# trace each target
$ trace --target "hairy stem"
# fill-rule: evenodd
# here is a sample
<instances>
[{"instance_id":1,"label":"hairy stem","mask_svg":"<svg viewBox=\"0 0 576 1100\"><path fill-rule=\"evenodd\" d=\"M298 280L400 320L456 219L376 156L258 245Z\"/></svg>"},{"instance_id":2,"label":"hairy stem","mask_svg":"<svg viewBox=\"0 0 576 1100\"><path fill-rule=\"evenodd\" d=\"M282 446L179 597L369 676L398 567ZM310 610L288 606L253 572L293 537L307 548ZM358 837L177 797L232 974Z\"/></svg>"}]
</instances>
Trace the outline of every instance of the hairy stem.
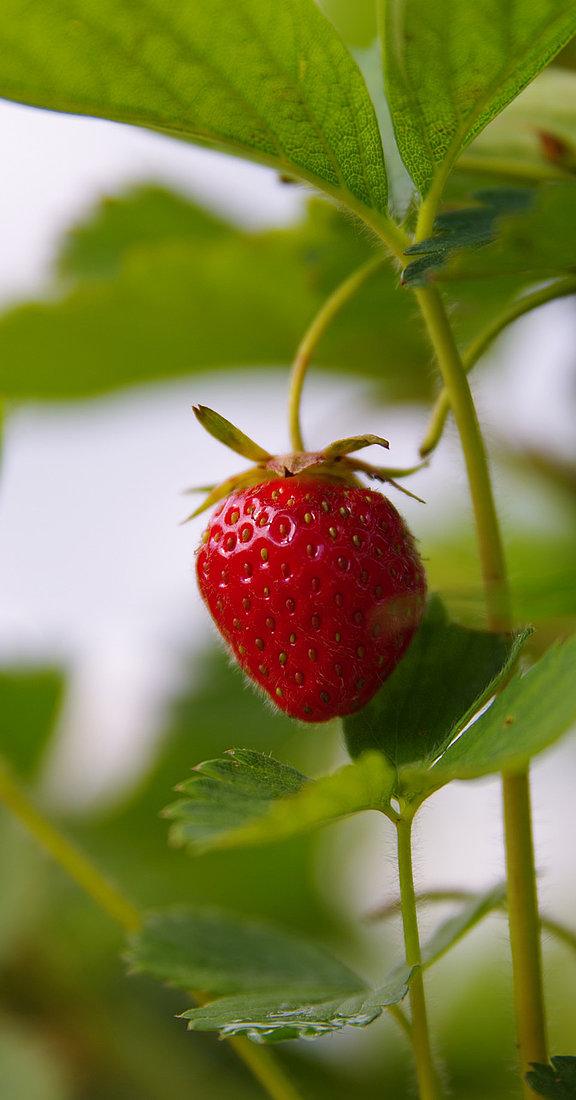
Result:
<instances>
[{"instance_id":1,"label":"hairy stem","mask_svg":"<svg viewBox=\"0 0 576 1100\"><path fill-rule=\"evenodd\" d=\"M508 884L507 898L514 977L514 995L519 1047L523 1078L533 1062L548 1062L543 993L540 938L540 924L537 899L531 822L529 781L527 772L503 777L503 801ZM532 1091L524 1080L524 1094L527 1099L533 1096Z\"/></svg>"},{"instance_id":2,"label":"hairy stem","mask_svg":"<svg viewBox=\"0 0 576 1100\"><path fill-rule=\"evenodd\" d=\"M437 1079L432 1059L423 980L422 960L418 928L416 899L413 874L411 837L412 829L412 817L399 817L396 822L398 849L398 869L406 958L407 965L414 967L410 980L410 1003L412 1020L411 1031L411 1038L416 1064L420 1100L438 1100L439 1095Z\"/></svg>"},{"instance_id":3,"label":"hairy stem","mask_svg":"<svg viewBox=\"0 0 576 1100\"><path fill-rule=\"evenodd\" d=\"M508 632L511 628L511 610L504 554L492 490L486 453L468 381L440 295L434 288L423 288L415 291L436 355L459 432L467 471L475 517L481 565L486 595L488 621L490 630Z\"/></svg>"},{"instance_id":4,"label":"hairy stem","mask_svg":"<svg viewBox=\"0 0 576 1100\"><path fill-rule=\"evenodd\" d=\"M466 372L470 371L494 341L509 325L522 316L551 301L576 294L576 277L567 277L523 296L510 304L508 308L479 334L462 355L462 363ZM439 443L450 409L450 397L445 385L438 397L432 413L428 429L420 450L421 457L429 455Z\"/></svg>"},{"instance_id":5,"label":"hairy stem","mask_svg":"<svg viewBox=\"0 0 576 1100\"><path fill-rule=\"evenodd\" d=\"M6 808L34 838L38 843L93 900L128 933L136 931L141 924L142 916L139 910L118 891L78 848L65 838L40 812L32 803L14 778L5 762L0 757L0 801ZM257 1046L243 1036L228 1039L242 1061L267 1092L271 1100L302 1100L299 1095L270 1051L263 1047Z\"/></svg>"},{"instance_id":6,"label":"hairy stem","mask_svg":"<svg viewBox=\"0 0 576 1100\"><path fill-rule=\"evenodd\" d=\"M529 801L529 777L527 772L503 780L507 866L507 893L520 1059L523 1070L533 1061L546 1062L545 1016L542 992L542 971L538 911ZM468 382L440 296L435 289L427 288L416 293L438 361L460 436L467 469L475 516L490 630L509 632L513 628L504 556L485 450ZM532 1094L524 1082L525 1097Z\"/></svg>"},{"instance_id":7,"label":"hairy stem","mask_svg":"<svg viewBox=\"0 0 576 1100\"><path fill-rule=\"evenodd\" d=\"M300 408L303 385L311 358L320 340L339 312L366 282L381 269L391 259L387 253L379 252L354 272L335 289L316 315L305 333L296 353L291 374L288 407L290 438L293 451L305 451L300 422Z\"/></svg>"}]
</instances>

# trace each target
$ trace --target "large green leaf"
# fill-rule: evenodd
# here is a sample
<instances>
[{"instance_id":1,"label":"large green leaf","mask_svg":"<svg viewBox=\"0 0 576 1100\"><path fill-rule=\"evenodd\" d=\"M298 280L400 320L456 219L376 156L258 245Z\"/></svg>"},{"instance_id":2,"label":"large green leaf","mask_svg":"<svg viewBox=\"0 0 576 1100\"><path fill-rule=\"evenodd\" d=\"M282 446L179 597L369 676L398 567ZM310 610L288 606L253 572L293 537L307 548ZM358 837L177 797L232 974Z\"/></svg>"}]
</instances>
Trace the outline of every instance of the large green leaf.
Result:
<instances>
[{"instance_id":1,"label":"large green leaf","mask_svg":"<svg viewBox=\"0 0 576 1100\"><path fill-rule=\"evenodd\" d=\"M576 721L576 635L563 644L556 643L525 675L519 671L492 704L447 750L430 772L432 784L439 785L454 779L467 779L502 771L510 773L524 769L531 757L547 748L562 736Z\"/></svg>"},{"instance_id":2,"label":"large green leaf","mask_svg":"<svg viewBox=\"0 0 576 1100\"><path fill-rule=\"evenodd\" d=\"M172 0L168 8L159 0L85 0L4 0L0 13L0 95L40 107L107 118L151 128L271 165L321 188L357 209L386 212L386 180L378 124L360 72L331 23L325 18L312 0L239 0L232 6L224 0Z\"/></svg>"},{"instance_id":3,"label":"large green leaf","mask_svg":"<svg viewBox=\"0 0 576 1100\"><path fill-rule=\"evenodd\" d=\"M374 256L375 242L362 235L342 214L324 202L312 201L301 223L286 230L246 233L169 194L148 189L107 203L65 242L59 276L43 300L11 309L0 318L0 390L8 397L43 399L81 397L115 387L178 376L213 367L264 366L290 363L306 327L334 289L355 268ZM427 399L431 380L422 367L428 356L422 330L416 324L412 295L398 293L396 272L385 265L342 312L318 346L316 361L319 365L362 372L381 378L388 399Z\"/></svg>"},{"instance_id":4,"label":"large green leaf","mask_svg":"<svg viewBox=\"0 0 576 1100\"><path fill-rule=\"evenodd\" d=\"M218 910L181 908L147 915L140 930L131 937L127 959L134 972L146 972L184 990L200 990L212 994L228 994L246 991L272 992L280 987L307 996L320 985L325 993L352 995L363 987L363 982L351 971L321 948L263 922Z\"/></svg>"},{"instance_id":5,"label":"large green leaf","mask_svg":"<svg viewBox=\"0 0 576 1100\"><path fill-rule=\"evenodd\" d=\"M420 760L430 765L477 711L482 707L511 666L524 637L513 640L510 636L468 629L450 621L439 598L435 597L429 601L426 617L403 659L370 703L361 712L344 720L347 743L352 756L369 749L379 749L396 769Z\"/></svg>"},{"instance_id":6,"label":"large green leaf","mask_svg":"<svg viewBox=\"0 0 576 1100\"><path fill-rule=\"evenodd\" d=\"M246 750L234 750L224 758L199 765L192 777L179 787L185 797L167 809L166 815L174 821L171 831L172 841L190 846L193 851L267 844L304 833L353 813L372 809L387 812L394 776L393 770L380 753L366 753L358 762L312 782L293 769L267 756Z\"/></svg>"},{"instance_id":7,"label":"large green leaf","mask_svg":"<svg viewBox=\"0 0 576 1100\"><path fill-rule=\"evenodd\" d=\"M401 154L420 192L425 196L437 176L444 180L459 153L547 64L576 31L576 11L571 0L525 0L514 4L496 0L476 0L475 4L452 0L380 0L383 10L384 66L390 106Z\"/></svg>"}]
</instances>

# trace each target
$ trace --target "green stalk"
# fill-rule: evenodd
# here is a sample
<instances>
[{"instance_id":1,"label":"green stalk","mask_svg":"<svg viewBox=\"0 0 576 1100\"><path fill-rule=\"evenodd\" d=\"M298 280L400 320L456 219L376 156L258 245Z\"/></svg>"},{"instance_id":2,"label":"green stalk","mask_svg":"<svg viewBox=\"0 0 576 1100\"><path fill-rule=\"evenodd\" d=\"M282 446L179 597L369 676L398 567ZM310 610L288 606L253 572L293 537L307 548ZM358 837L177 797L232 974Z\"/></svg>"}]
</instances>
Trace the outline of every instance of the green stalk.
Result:
<instances>
[{"instance_id":1,"label":"green stalk","mask_svg":"<svg viewBox=\"0 0 576 1100\"><path fill-rule=\"evenodd\" d=\"M71 843L39 812L13 777L8 767L0 756L0 800L37 842L94 901L101 908L128 933L135 932L142 923L142 915L138 909L115 888L75 845ZM239 1036L227 1040L233 1047L241 1060L263 1087L272 1100L301 1100L300 1096L288 1079L270 1051L253 1043L245 1037Z\"/></svg>"},{"instance_id":2,"label":"green stalk","mask_svg":"<svg viewBox=\"0 0 576 1100\"><path fill-rule=\"evenodd\" d=\"M417 916L417 907L413 873L411 835L412 831L412 816L400 817L396 821L398 852L398 869L406 958L407 965L414 968L410 979L409 992L412 1022L411 1027L411 1040L415 1058L420 1100L438 1100L439 1095L437 1078L433 1063L427 1017L423 978L422 961Z\"/></svg>"},{"instance_id":3,"label":"green stalk","mask_svg":"<svg viewBox=\"0 0 576 1100\"><path fill-rule=\"evenodd\" d=\"M545 1015L542 991L542 972L539 921L530 814L529 777L527 772L503 779L504 816L507 863L508 906L519 1050L523 1077L531 1062L547 1062ZM499 526L495 508L485 450L465 370L459 355L440 295L435 289L427 288L415 292L428 328L459 432L467 469L476 522L479 550L486 596L488 624L491 630L509 632L512 626L509 592ZM534 1095L524 1080L524 1094L526 1098Z\"/></svg>"},{"instance_id":4,"label":"green stalk","mask_svg":"<svg viewBox=\"0 0 576 1100\"><path fill-rule=\"evenodd\" d=\"M297 350L291 373L288 403L288 413L291 444L294 451L305 451L300 422L300 409L303 386L310 361L320 340L337 315L363 285L390 260L388 253L378 252L343 281L333 292L316 315L305 333Z\"/></svg>"},{"instance_id":5,"label":"green stalk","mask_svg":"<svg viewBox=\"0 0 576 1100\"><path fill-rule=\"evenodd\" d=\"M486 594L488 621L490 630L508 632L511 628L511 610L504 555L484 445L468 381L440 295L433 287L414 291L432 342L459 432L469 481L478 537L480 558Z\"/></svg>"},{"instance_id":6,"label":"green stalk","mask_svg":"<svg viewBox=\"0 0 576 1100\"><path fill-rule=\"evenodd\" d=\"M576 294L576 277L567 277L540 289L524 295L509 305L507 309L484 329L470 344L462 356L462 363L467 374L471 370L494 341L509 325L522 316L551 301L567 296ZM420 449L421 456L425 457L431 453L439 443L450 409L450 400L447 388L444 386L437 399L424 440Z\"/></svg>"},{"instance_id":7,"label":"green stalk","mask_svg":"<svg viewBox=\"0 0 576 1100\"><path fill-rule=\"evenodd\" d=\"M119 893L116 889L87 858L50 823L34 806L11 774L7 766L0 757L0 800L13 815L35 839L39 844L92 899L95 903L128 932L134 931L140 926L141 917L137 909Z\"/></svg>"}]
</instances>

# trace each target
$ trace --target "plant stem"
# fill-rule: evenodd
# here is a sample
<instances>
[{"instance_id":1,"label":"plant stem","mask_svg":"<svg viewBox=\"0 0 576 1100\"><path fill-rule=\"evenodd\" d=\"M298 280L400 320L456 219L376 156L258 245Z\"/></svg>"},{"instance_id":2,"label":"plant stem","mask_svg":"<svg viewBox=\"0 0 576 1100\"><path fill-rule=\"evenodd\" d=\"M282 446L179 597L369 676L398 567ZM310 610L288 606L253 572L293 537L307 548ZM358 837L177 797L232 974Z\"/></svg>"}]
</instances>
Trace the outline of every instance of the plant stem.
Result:
<instances>
[{"instance_id":1,"label":"plant stem","mask_svg":"<svg viewBox=\"0 0 576 1100\"><path fill-rule=\"evenodd\" d=\"M511 611L504 555L484 445L468 381L440 295L434 288L423 288L415 291L437 358L459 432L466 465L476 523L480 557L486 595L489 629L507 632L511 630Z\"/></svg>"},{"instance_id":2,"label":"plant stem","mask_svg":"<svg viewBox=\"0 0 576 1100\"><path fill-rule=\"evenodd\" d=\"M563 297L576 294L576 278L568 277L522 296L511 303L509 307L480 333L476 339L472 341L462 356L463 369L468 373L502 331L517 319L544 304ZM429 455L439 443L450 409L450 400L447 388L444 386L438 397L432 413L428 429L420 450L421 457Z\"/></svg>"},{"instance_id":3,"label":"plant stem","mask_svg":"<svg viewBox=\"0 0 576 1100\"><path fill-rule=\"evenodd\" d=\"M134 931L140 924L140 912L122 896L76 847L63 836L34 806L11 774L7 766L0 757L0 800L34 838L38 843L95 902L102 909L127 931Z\"/></svg>"},{"instance_id":4,"label":"plant stem","mask_svg":"<svg viewBox=\"0 0 576 1100\"><path fill-rule=\"evenodd\" d=\"M433 1064L427 1018L423 979L422 960L418 927L416 898L414 886L411 839L412 827L412 817L398 817L396 822L398 850L398 867L406 959L406 965L414 967L410 980L410 1002L412 1019L411 1038L416 1064L420 1100L437 1100L438 1094L437 1079Z\"/></svg>"},{"instance_id":5,"label":"plant stem","mask_svg":"<svg viewBox=\"0 0 576 1100\"><path fill-rule=\"evenodd\" d=\"M71 843L39 812L13 777L7 765L0 756L0 800L37 842L90 897L128 933L135 932L141 924L142 916L139 910L118 891L88 859L84 854ZM240 1036L228 1040L240 1058L267 1092L271 1100L301 1100L300 1096L290 1082L270 1051Z\"/></svg>"},{"instance_id":6,"label":"plant stem","mask_svg":"<svg viewBox=\"0 0 576 1100\"><path fill-rule=\"evenodd\" d=\"M355 271L336 288L315 316L299 345L293 364L291 373L288 406L289 425L291 444L294 451L305 451L300 422L300 407L303 385L310 360L320 340L338 313L366 282L382 268L386 262L391 262L388 253L379 252Z\"/></svg>"},{"instance_id":7,"label":"plant stem","mask_svg":"<svg viewBox=\"0 0 576 1100\"><path fill-rule=\"evenodd\" d=\"M503 779L504 817L507 860L507 893L520 1059L524 1073L530 1062L547 1062L537 898L530 813L529 777L527 772ZM511 631L512 623L507 577L498 521L495 508L485 450L468 382L440 296L434 288L416 291L436 354L460 436L467 468L475 516L486 598L489 628L495 631ZM524 1095L529 1098L531 1091L524 1081Z\"/></svg>"},{"instance_id":8,"label":"plant stem","mask_svg":"<svg viewBox=\"0 0 576 1100\"><path fill-rule=\"evenodd\" d=\"M254 1043L242 1036L235 1036L227 1040L253 1075L261 1084L272 1100L301 1100L300 1095L285 1075L276 1058L268 1048Z\"/></svg>"},{"instance_id":9,"label":"plant stem","mask_svg":"<svg viewBox=\"0 0 576 1100\"><path fill-rule=\"evenodd\" d=\"M532 1062L548 1063L543 993L540 939L540 924L536 888L531 822L529 781L527 772L503 777L503 801L508 884L508 903L510 938L514 976L514 994L519 1046L523 1079ZM524 1094L526 1098L533 1097L533 1092L524 1080Z\"/></svg>"}]
</instances>

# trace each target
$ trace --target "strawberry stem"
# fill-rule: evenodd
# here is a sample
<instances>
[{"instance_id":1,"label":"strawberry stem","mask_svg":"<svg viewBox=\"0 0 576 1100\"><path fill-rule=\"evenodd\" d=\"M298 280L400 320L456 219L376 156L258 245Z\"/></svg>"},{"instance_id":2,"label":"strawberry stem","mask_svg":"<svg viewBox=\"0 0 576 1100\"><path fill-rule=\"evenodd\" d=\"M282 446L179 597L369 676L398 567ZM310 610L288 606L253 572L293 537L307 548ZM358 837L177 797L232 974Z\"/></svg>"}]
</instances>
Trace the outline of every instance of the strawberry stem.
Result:
<instances>
[{"instance_id":1,"label":"strawberry stem","mask_svg":"<svg viewBox=\"0 0 576 1100\"><path fill-rule=\"evenodd\" d=\"M507 895L518 1039L523 1079L532 1062L547 1062L547 1051L539 920L530 811L529 775L527 771L503 778L504 818L507 865ZM485 449L468 381L440 295L433 287L415 291L435 351L458 429L467 468L476 524L486 598L488 622L491 630L509 632L513 626L504 556ZM528 1099L533 1093L524 1081L524 1096Z\"/></svg>"},{"instance_id":2,"label":"strawberry stem","mask_svg":"<svg viewBox=\"0 0 576 1100\"><path fill-rule=\"evenodd\" d=\"M97 905L111 917L128 933L136 932L141 923L141 912L117 890L80 850L58 831L33 804L12 775L7 765L0 756L0 800L25 829L31 834L40 846L93 900ZM272 1100L302 1100L299 1095L270 1051L263 1047L257 1046L245 1037L238 1036L227 1040L234 1049L241 1060L263 1087Z\"/></svg>"},{"instance_id":3,"label":"strawberry stem","mask_svg":"<svg viewBox=\"0 0 576 1100\"><path fill-rule=\"evenodd\" d=\"M305 451L301 428L300 411L302 392L308 366L319 342L337 315L369 279L379 271L389 259L388 253L379 252L355 271L336 288L317 313L304 335L297 350L291 373L288 404L288 414L291 445L294 451Z\"/></svg>"},{"instance_id":4,"label":"strawberry stem","mask_svg":"<svg viewBox=\"0 0 576 1100\"><path fill-rule=\"evenodd\" d=\"M408 809L396 820L398 855L398 871L406 957L407 966L414 967L410 980L409 990L411 1013L411 1040L415 1058L420 1100L437 1100L440 1094L437 1077L432 1058L423 980L422 958L419 935L412 858L412 832L413 812Z\"/></svg>"}]
</instances>

